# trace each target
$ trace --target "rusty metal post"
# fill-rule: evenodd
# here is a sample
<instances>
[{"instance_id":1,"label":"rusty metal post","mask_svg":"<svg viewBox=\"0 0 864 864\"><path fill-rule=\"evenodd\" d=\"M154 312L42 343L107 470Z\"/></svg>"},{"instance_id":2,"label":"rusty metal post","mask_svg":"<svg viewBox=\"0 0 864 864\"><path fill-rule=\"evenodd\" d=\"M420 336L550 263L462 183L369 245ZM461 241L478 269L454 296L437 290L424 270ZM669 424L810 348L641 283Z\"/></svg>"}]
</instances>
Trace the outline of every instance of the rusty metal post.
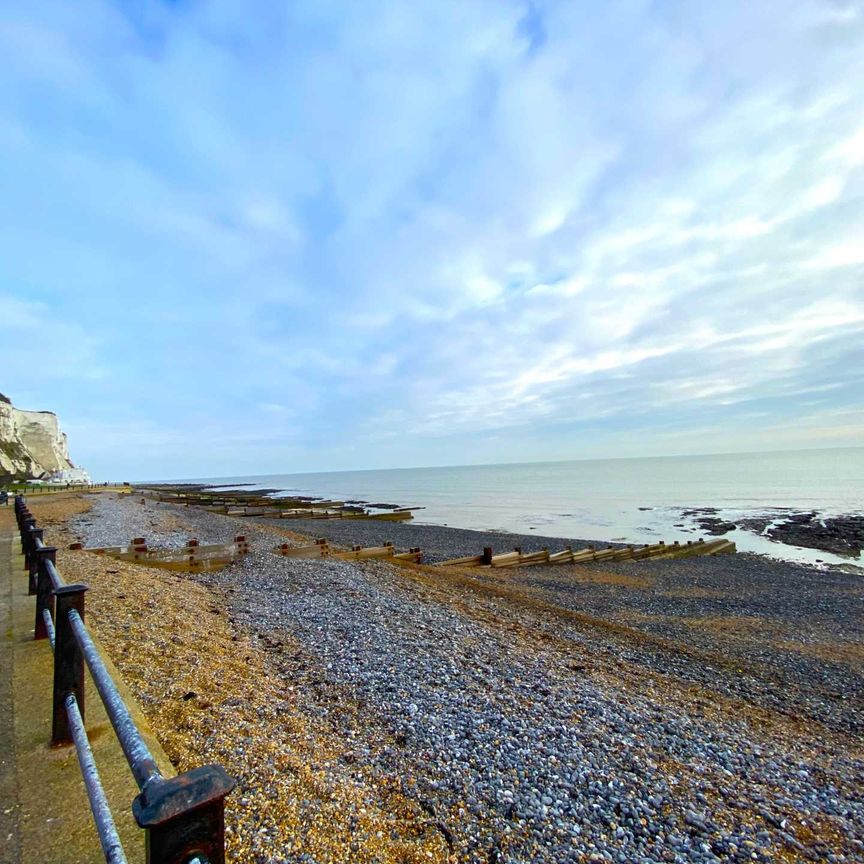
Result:
<instances>
[{"instance_id":1,"label":"rusty metal post","mask_svg":"<svg viewBox=\"0 0 864 864\"><path fill-rule=\"evenodd\" d=\"M48 609L53 621L54 617L54 597L52 581L48 572L47 563L56 564L56 547L44 546L36 552L37 562L37 576L36 609L34 632L34 638L38 640L47 638L48 634L42 610Z\"/></svg>"},{"instance_id":2,"label":"rusty metal post","mask_svg":"<svg viewBox=\"0 0 864 864\"><path fill-rule=\"evenodd\" d=\"M70 693L74 694L83 720L85 716L84 689L84 657L71 626L68 613L73 609L84 619L84 598L87 586L80 584L64 585L54 590L56 600L52 737L53 745L70 743L72 739L64 700Z\"/></svg>"},{"instance_id":3,"label":"rusty metal post","mask_svg":"<svg viewBox=\"0 0 864 864\"><path fill-rule=\"evenodd\" d=\"M44 529L38 528L34 528L30 530L31 540L31 544L30 553L28 557L28 568L29 572L28 587L28 595L35 595L37 590L38 558L38 553L40 548L43 544L44 536Z\"/></svg>"},{"instance_id":4,"label":"rusty metal post","mask_svg":"<svg viewBox=\"0 0 864 864\"><path fill-rule=\"evenodd\" d=\"M236 783L219 765L206 765L169 779L156 779L147 784L133 802L133 814L138 825L146 831L146 864L185 864L196 857L210 864L224 864L224 799Z\"/></svg>"}]
</instances>

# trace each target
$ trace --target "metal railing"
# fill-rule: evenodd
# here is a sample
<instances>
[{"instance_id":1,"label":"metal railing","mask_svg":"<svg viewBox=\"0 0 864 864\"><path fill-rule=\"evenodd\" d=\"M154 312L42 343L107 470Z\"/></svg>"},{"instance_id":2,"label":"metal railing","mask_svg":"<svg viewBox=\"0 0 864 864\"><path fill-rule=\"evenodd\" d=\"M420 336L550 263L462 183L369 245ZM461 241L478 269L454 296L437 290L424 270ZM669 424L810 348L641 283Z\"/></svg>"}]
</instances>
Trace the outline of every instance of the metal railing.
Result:
<instances>
[{"instance_id":1,"label":"metal railing","mask_svg":"<svg viewBox=\"0 0 864 864\"><path fill-rule=\"evenodd\" d=\"M169 778L164 777L140 733L85 624L85 584L65 584L56 568L56 548L44 544L44 533L28 509L24 496L15 497L15 510L28 576L29 593L36 596L35 639L47 639L54 651L52 744L75 746L105 860L111 864L125 864L126 860L86 734L84 672L87 666L140 791L131 805L136 823L146 832L146 864L224 864L224 800L235 784L220 765L206 765Z\"/></svg>"},{"instance_id":2,"label":"metal railing","mask_svg":"<svg viewBox=\"0 0 864 864\"><path fill-rule=\"evenodd\" d=\"M47 482L9 482L0 484L0 494L6 492L9 496L20 495L40 495L64 492L91 492L105 490L118 489L122 490L131 489L131 484L127 482L120 483L116 482L91 483L73 482Z\"/></svg>"}]
</instances>

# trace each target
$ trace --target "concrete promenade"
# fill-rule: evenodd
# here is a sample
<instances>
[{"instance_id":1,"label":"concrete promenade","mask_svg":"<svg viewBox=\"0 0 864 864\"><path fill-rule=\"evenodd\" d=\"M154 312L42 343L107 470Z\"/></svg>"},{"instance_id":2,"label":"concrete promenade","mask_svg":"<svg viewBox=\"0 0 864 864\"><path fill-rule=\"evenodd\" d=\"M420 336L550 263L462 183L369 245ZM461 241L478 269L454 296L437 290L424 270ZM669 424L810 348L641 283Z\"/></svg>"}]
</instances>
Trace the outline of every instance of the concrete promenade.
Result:
<instances>
[{"instance_id":1,"label":"concrete promenade","mask_svg":"<svg viewBox=\"0 0 864 864\"><path fill-rule=\"evenodd\" d=\"M36 642L33 638L35 598L27 595L27 581L12 507L0 507L0 621L3 637L0 647L0 860L6 864L93 864L104 861L73 746L50 747L53 664L53 656L48 640ZM85 700L88 735L129 863L144 861L144 833L135 825L130 806L138 790L89 675ZM103 656L165 777L175 772L104 651Z\"/></svg>"}]
</instances>

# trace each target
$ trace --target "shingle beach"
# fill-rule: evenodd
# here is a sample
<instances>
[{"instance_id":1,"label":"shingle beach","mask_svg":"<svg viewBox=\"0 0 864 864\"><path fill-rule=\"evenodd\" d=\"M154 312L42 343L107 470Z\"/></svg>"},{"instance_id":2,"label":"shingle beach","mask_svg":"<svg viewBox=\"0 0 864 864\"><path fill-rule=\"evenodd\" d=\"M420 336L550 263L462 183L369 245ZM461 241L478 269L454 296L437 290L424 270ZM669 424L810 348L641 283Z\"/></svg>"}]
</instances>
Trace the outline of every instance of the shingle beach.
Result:
<instances>
[{"instance_id":1,"label":"shingle beach","mask_svg":"<svg viewBox=\"0 0 864 864\"><path fill-rule=\"evenodd\" d=\"M398 547L422 546L428 561L521 545L527 551L567 540L358 521L269 525L127 496L100 495L85 514L56 513L48 534L62 548L77 537L91 548L144 536L153 545L223 542L245 532L253 552L221 571L194 575L169 573L79 552L60 552L58 565L67 578L89 583L89 619L142 706L173 762L182 768L217 760L239 781L228 801L229 852L237 862L557 862L864 861L864 627L864 579L853 574L782 564L751 556L485 571L282 558L271 551L277 544L321 535L344 545L394 541Z\"/></svg>"}]
</instances>

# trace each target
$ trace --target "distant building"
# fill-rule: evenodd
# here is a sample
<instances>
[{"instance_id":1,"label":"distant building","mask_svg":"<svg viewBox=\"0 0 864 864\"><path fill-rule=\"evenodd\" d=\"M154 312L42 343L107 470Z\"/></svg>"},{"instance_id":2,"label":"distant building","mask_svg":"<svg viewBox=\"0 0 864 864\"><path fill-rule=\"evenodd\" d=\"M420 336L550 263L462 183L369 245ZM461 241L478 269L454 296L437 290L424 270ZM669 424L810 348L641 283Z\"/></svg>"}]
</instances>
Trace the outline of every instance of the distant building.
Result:
<instances>
[{"instance_id":1,"label":"distant building","mask_svg":"<svg viewBox=\"0 0 864 864\"><path fill-rule=\"evenodd\" d=\"M49 477L45 479L45 483L57 485L74 484L88 484L92 482L89 475L85 470L78 468L71 468L53 472Z\"/></svg>"}]
</instances>

